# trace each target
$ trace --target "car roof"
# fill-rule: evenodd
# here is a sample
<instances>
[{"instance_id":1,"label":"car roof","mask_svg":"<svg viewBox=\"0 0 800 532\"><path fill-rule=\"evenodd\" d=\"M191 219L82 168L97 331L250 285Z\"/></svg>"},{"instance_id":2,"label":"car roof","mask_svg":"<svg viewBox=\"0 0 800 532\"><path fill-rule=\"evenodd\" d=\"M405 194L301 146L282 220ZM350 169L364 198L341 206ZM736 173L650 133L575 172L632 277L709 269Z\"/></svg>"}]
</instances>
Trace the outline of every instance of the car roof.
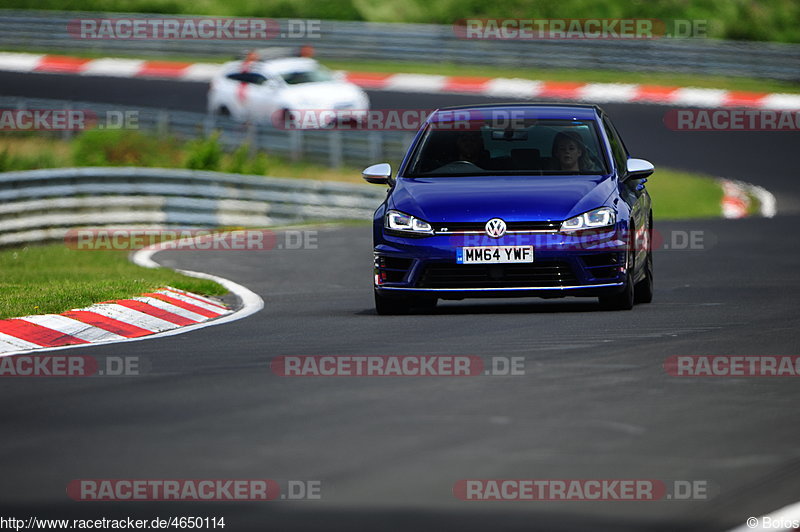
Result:
<instances>
[{"instance_id":1,"label":"car roof","mask_svg":"<svg viewBox=\"0 0 800 532\"><path fill-rule=\"evenodd\" d=\"M319 64L317 61L311 58L299 57L288 57L275 59L250 61L248 65L248 71L252 72L268 74L282 74L288 72L310 70L317 68ZM238 60L225 64L223 69L225 73L229 73L239 71L249 61L243 60Z\"/></svg>"},{"instance_id":2,"label":"car roof","mask_svg":"<svg viewBox=\"0 0 800 532\"><path fill-rule=\"evenodd\" d=\"M444 112L465 111L474 110L483 113L488 111L511 112L523 111L526 118L578 119L583 120L593 120L603 113L602 109L596 105L588 104L560 103L501 103L497 104L483 104L456 106L441 108L432 113L431 118L437 117L440 121L443 117L438 115Z\"/></svg>"}]
</instances>

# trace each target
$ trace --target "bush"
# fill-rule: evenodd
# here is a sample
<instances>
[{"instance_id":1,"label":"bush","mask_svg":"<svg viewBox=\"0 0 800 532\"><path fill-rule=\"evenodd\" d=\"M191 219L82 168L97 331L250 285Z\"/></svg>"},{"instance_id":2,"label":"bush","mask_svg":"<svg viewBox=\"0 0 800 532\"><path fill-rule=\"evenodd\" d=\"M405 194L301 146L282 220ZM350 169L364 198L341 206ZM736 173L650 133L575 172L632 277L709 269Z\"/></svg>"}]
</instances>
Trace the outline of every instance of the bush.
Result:
<instances>
[{"instance_id":1,"label":"bush","mask_svg":"<svg viewBox=\"0 0 800 532\"><path fill-rule=\"evenodd\" d=\"M250 161L247 173L254 175L266 175L268 172L270 167L269 160L266 154L262 152L258 152Z\"/></svg>"},{"instance_id":2,"label":"bush","mask_svg":"<svg viewBox=\"0 0 800 532\"><path fill-rule=\"evenodd\" d=\"M230 157L230 161L228 167L228 171L232 173L246 173L246 167L248 162L250 149L248 144L243 144L233 152L233 153Z\"/></svg>"},{"instance_id":3,"label":"bush","mask_svg":"<svg viewBox=\"0 0 800 532\"><path fill-rule=\"evenodd\" d=\"M120 129L110 130L91 129L83 132L74 140L73 157L73 163L77 166L170 166L175 157L176 148L174 141L146 135L137 131Z\"/></svg>"},{"instance_id":4,"label":"bush","mask_svg":"<svg viewBox=\"0 0 800 532\"><path fill-rule=\"evenodd\" d=\"M0 154L0 172L13 171L30 170L44 168L52 168L58 166L55 158L53 154L49 152L38 153L34 155L12 155L6 147Z\"/></svg>"},{"instance_id":5,"label":"bush","mask_svg":"<svg viewBox=\"0 0 800 532\"><path fill-rule=\"evenodd\" d=\"M184 167L195 170L206 170L215 171L219 170L222 157L222 150L219 141L219 132L215 132L211 135L203 139L199 139L189 142L186 146L187 156Z\"/></svg>"}]
</instances>

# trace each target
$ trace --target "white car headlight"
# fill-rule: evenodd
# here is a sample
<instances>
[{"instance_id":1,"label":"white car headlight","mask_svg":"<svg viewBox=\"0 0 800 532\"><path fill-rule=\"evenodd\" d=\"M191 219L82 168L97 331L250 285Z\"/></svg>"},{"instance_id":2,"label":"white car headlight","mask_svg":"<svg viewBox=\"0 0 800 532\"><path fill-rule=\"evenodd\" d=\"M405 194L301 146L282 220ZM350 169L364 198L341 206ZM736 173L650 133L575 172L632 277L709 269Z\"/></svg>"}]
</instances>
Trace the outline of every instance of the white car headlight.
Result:
<instances>
[{"instance_id":1,"label":"white car headlight","mask_svg":"<svg viewBox=\"0 0 800 532\"><path fill-rule=\"evenodd\" d=\"M433 234L433 228L428 222L399 211L391 210L386 213L384 227L391 230L398 231L407 232L421 235L426 234Z\"/></svg>"},{"instance_id":2,"label":"white car headlight","mask_svg":"<svg viewBox=\"0 0 800 532\"><path fill-rule=\"evenodd\" d=\"M616 221L616 212L610 207L601 207L576 216L565 221L561 225L561 231L568 231L604 227L614 225Z\"/></svg>"}]
</instances>

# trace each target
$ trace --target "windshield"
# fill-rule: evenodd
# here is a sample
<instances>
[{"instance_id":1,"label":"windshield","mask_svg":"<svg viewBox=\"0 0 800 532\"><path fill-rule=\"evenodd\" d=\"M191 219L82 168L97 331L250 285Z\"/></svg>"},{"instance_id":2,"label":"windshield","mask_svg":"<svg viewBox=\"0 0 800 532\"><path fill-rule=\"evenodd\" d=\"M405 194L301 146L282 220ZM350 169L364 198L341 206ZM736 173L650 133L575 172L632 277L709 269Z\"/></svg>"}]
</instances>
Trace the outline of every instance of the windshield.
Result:
<instances>
[{"instance_id":1,"label":"windshield","mask_svg":"<svg viewBox=\"0 0 800 532\"><path fill-rule=\"evenodd\" d=\"M286 83L291 85L315 82L323 82L332 81L334 78L332 73L326 68L321 65L313 69L289 71L281 74Z\"/></svg>"},{"instance_id":2,"label":"windshield","mask_svg":"<svg viewBox=\"0 0 800 532\"><path fill-rule=\"evenodd\" d=\"M438 177L474 175L544 175L607 174L608 170L595 121L589 120L526 119L514 122L513 127L494 127L490 124L472 121L468 123L470 127L447 127L446 123L430 123L417 146L408 167L407 177Z\"/></svg>"}]
</instances>

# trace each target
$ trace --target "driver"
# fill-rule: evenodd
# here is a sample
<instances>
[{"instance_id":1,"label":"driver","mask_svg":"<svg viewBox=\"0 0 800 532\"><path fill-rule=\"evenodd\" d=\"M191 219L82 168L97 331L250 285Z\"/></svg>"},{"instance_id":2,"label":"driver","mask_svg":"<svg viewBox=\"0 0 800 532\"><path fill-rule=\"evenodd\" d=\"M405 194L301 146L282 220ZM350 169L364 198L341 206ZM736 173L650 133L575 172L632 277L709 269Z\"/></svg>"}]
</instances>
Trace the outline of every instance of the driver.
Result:
<instances>
[{"instance_id":1,"label":"driver","mask_svg":"<svg viewBox=\"0 0 800 532\"><path fill-rule=\"evenodd\" d=\"M484 147L482 136L480 131L460 132L456 140L457 152L456 161L467 161L485 169L490 158L490 153Z\"/></svg>"}]
</instances>

